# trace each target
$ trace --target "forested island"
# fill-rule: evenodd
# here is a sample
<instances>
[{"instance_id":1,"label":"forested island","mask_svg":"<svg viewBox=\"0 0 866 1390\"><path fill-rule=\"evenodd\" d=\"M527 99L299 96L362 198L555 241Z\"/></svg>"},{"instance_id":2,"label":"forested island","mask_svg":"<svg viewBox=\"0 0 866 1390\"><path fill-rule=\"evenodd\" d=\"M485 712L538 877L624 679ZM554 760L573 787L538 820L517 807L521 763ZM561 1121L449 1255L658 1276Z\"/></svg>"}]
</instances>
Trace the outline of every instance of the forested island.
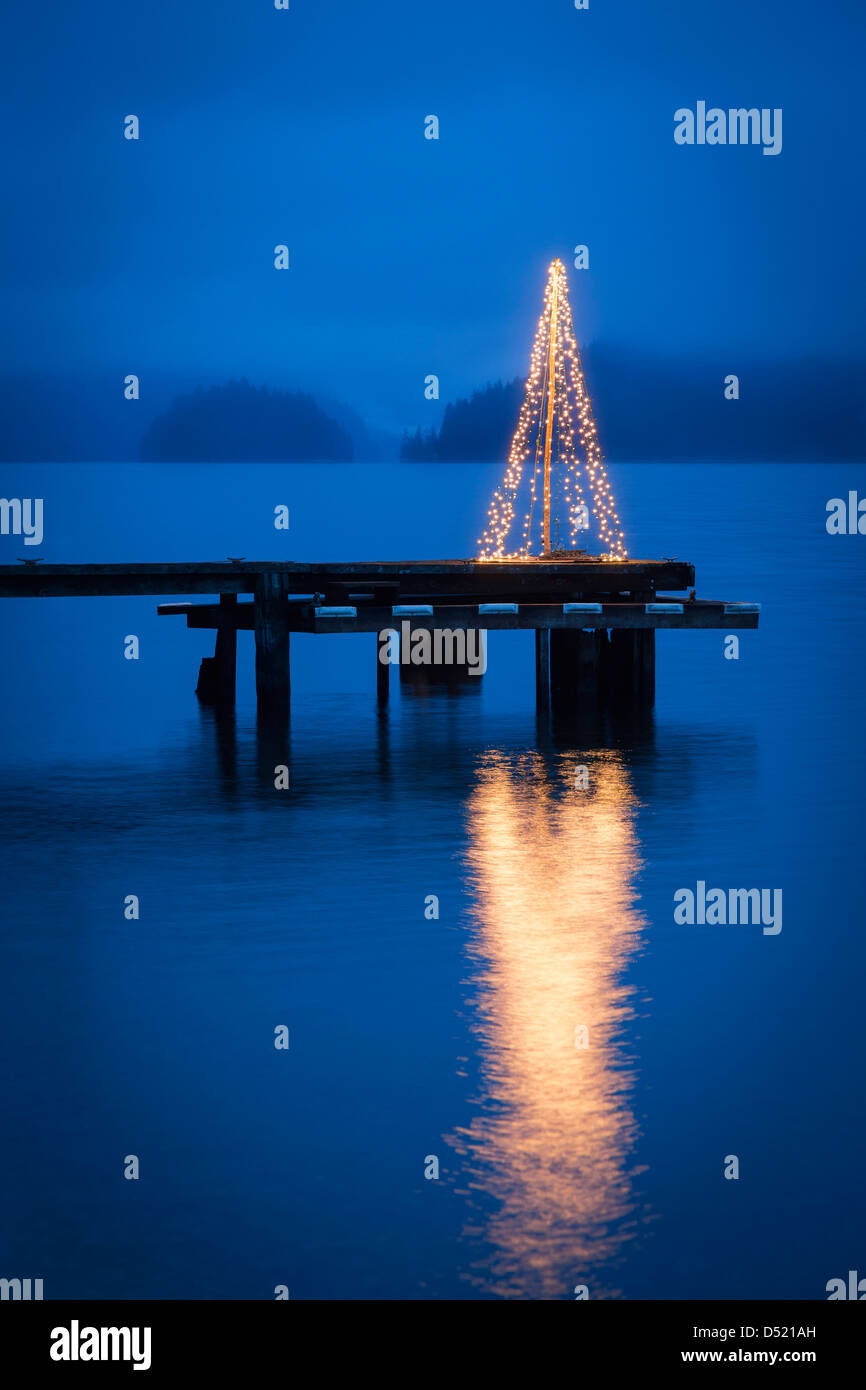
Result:
<instances>
[{"instance_id":1,"label":"forested island","mask_svg":"<svg viewBox=\"0 0 866 1390\"><path fill-rule=\"evenodd\" d=\"M404 432L400 454L401 459L409 461L492 461L506 458L512 434L515 428L524 391L522 379L516 378L506 383L499 381L473 393L471 397L446 404L440 429L431 428L423 435L420 427L414 435Z\"/></svg>"},{"instance_id":2,"label":"forested island","mask_svg":"<svg viewBox=\"0 0 866 1390\"><path fill-rule=\"evenodd\" d=\"M167 409L153 420L143 437L141 456L144 461L236 462L313 461L351 460L355 454L350 434L318 406L311 395L258 388L244 379L178 396Z\"/></svg>"}]
</instances>

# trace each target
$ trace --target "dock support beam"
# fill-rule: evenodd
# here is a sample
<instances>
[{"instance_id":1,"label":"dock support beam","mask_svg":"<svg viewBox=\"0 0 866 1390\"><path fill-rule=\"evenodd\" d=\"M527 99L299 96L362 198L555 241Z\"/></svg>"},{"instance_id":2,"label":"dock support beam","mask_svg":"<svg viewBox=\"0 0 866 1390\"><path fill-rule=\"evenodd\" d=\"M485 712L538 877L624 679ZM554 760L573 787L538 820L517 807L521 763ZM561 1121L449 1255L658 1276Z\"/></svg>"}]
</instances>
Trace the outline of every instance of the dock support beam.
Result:
<instances>
[{"instance_id":1,"label":"dock support beam","mask_svg":"<svg viewBox=\"0 0 866 1390\"><path fill-rule=\"evenodd\" d=\"M258 575L256 582L254 619L256 687L259 714L274 715L286 714L289 708L290 688L288 581L286 576L277 573L268 572Z\"/></svg>"},{"instance_id":2,"label":"dock support beam","mask_svg":"<svg viewBox=\"0 0 866 1390\"><path fill-rule=\"evenodd\" d=\"M640 676L639 683L639 702L649 708L654 707L655 699L655 629L637 631L638 640Z\"/></svg>"},{"instance_id":3,"label":"dock support beam","mask_svg":"<svg viewBox=\"0 0 866 1390\"><path fill-rule=\"evenodd\" d=\"M604 676L605 698L614 704L635 704L652 708L655 698L655 629L620 629L611 631L604 663Z\"/></svg>"},{"instance_id":4,"label":"dock support beam","mask_svg":"<svg viewBox=\"0 0 866 1390\"><path fill-rule=\"evenodd\" d=\"M235 611L237 603L237 594L221 594L220 599L220 620L217 630L214 658L202 658L196 692L202 703L231 709L235 702L237 632Z\"/></svg>"},{"instance_id":5,"label":"dock support beam","mask_svg":"<svg viewBox=\"0 0 866 1390\"><path fill-rule=\"evenodd\" d=\"M220 599L221 616L225 611L227 622L218 629L215 648L215 653L217 680L217 703L223 706L233 706L235 702L237 635L235 611L237 604L237 594L221 594Z\"/></svg>"},{"instance_id":6,"label":"dock support beam","mask_svg":"<svg viewBox=\"0 0 866 1390\"><path fill-rule=\"evenodd\" d=\"M546 628L538 628L535 632L536 710L545 713L549 710L550 694L550 630Z\"/></svg>"},{"instance_id":7,"label":"dock support beam","mask_svg":"<svg viewBox=\"0 0 866 1390\"><path fill-rule=\"evenodd\" d=\"M582 630L554 629L551 633L551 700L554 707L559 711L595 709L598 705L599 689L601 639L607 634L596 630Z\"/></svg>"},{"instance_id":8,"label":"dock support beam","mask_svg":"<svg viewBox=\"0 0 866 1390\"><path fill-rule=\"evenodd\" d=\"M652 707L655 699L655 629L584 630L555 629L550 632L550 686L552 707L559 713L594 710L599 705Z\"/></svg>"},{"instance_id":9,"label":"dock support beam","mask_svg":"<svg viewBox=\"0 0 866 1390\"><path fill-rule=\"evenodd\" d=\"M383 642L379 633L376 633L377 682L377 699L380 704L387 703L389 696L389 684L390 666L389 662L383 662L380 658L381 653L389 651L389 644L387 640Z\"/></svg>"}]
</instances>

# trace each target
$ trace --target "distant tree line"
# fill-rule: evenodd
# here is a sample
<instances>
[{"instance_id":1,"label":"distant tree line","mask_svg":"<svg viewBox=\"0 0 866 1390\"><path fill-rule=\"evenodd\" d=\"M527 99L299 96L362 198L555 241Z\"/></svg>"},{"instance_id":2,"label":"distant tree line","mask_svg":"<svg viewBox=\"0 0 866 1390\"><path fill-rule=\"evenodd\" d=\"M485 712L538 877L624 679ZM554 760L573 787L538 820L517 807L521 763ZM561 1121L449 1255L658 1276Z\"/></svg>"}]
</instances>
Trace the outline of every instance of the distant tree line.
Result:
<instances>
[{"instance_id":1,"label":"distant tree line","mask_svg":"<svg viewBox=\"0 0 866 1390\"><path fill-rule=\"evenodd\" d=\"M592 344L584 354L584 369L603 451L610 460L703 460L711 458L817 460L865 457L866 448L866 364L848 360L804 359L767 363L744 361L737 363L738 398L726 399L725 386L732 368L729 360L666 361L633 354L614 346ZM410 461L506 461L524 395L524 382L519 378L504 384L500 381L446 406L440 428L403 434L400 457Z\"/></svg>"},{"instance_id":2,"label":"distant tree line","mask_svg":"<svg viewBox=\"0 0 866 1390\"><path fill-rule=\"evenodd\" d=\"M353 445L348 431L322 411L310 395L254 387L244 379L178 396L165 411L152 421L142 440L142 459L150 461L222 461L255 462L353 459Z\"/></svg>"},{"instance_id":3,"label":"distant tree line","mask_svg":"<svg viewBox=\"0 0 866 1390\"><path fill-rule=\"evenodd\" d=\"M140 403L126 400L115 372L0 373L0 460L5 461L246 461L361 460L380 463L399 455L406 460L506 461L523 396L522 379L491 385L445 407L440 427L398 436L367 425L356 412L338 400L252 386L245 379L220 386L193 389L194 377L151 371ZM722 459L836 460L866 458L866 360L804 358L765 362L720 356L665 360L599 342L585 348L584 365L602 446L609 460ZM732 371L739 377L739 399L725 399L724 382Z\"/></svg>"},{"instance_id":4,"label":"distant tree line","mask_svg":"<svg viewBox=\"0 0 866 1390\"><path fill-rule=\"evenodd\" d=\"M505 383L500 381L475 391L469 399L459 399L446 405L440 429L430 428L424 435L419 427L415 434L403 433L400 458L409 461L491 461L506 457L510 440L515 428L524 392L524 384L519 377Z\"/></svg>"}]
</instances>

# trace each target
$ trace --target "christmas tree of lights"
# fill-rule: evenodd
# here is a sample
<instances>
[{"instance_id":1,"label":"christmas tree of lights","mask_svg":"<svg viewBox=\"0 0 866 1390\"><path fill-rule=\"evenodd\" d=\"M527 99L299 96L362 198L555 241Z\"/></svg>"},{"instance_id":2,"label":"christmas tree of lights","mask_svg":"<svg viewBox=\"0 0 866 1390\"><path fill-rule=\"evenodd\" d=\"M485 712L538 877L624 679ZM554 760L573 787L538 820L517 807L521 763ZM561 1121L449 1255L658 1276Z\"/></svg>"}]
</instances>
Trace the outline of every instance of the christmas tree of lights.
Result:
<instances>
[{"instance_id":1,"label":"christmas tree of lights","mask_svg":"<svg viewBox=\"0 0 866 1390\"><path fill-rule=\"evenodd\" d=\"M510 450L505 476L490 505L479 558L489 560L549 557L579 549L578 539L596 523L602 559L625 559L624 539L600 447L574 330L564 264L557 258L549 267L542 314L538 322L524 398ZM522 534L516 548L515 520L523 510ZM578 460L577 440L582 458Z\"/></svg>"}]
</instances>

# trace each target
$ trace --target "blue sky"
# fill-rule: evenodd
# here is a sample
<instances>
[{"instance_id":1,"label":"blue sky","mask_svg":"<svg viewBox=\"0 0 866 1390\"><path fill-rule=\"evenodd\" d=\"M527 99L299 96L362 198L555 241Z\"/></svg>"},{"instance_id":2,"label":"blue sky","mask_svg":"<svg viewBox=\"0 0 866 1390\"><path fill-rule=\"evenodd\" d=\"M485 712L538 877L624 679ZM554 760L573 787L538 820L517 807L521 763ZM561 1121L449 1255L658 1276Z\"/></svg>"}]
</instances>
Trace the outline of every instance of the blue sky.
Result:
<instances>
[{"instance_id":1,"label":"blue sky","mask_svg":"<svg viewBox=\"0 0 866 1390\"><path fill-rule=\"evenodd\" d=\"M177 372L206 383L245 373L252 381L303 386L350 402L374 421L391 426L416 419L426 373L438 373L444 400L495 377L524 374L548 260L587 243L591 269L570 272L578 337L686 362L721 350L768 361L806 354L857 355L865 307L861 249L864 206L859 98L866 12L852 0L833 5L736 0L725 7L595 0L581 13L568 0L335 3L294 0L286 13L264 0L168 3L20 7L3 18L3 40L12 68L2 90L6 208L0 239L4 335L0 370ZM710 105L783 108L783 151L773 159L752 147L679 147L673 142L674 111L703 99ZM123 118L133 112L142 122L139 142L123 140ZM273 270L273 246L290 246L291 270ZM440 140L424 140L424 116L440 119Z\"/></svg>"}]
</instances>

